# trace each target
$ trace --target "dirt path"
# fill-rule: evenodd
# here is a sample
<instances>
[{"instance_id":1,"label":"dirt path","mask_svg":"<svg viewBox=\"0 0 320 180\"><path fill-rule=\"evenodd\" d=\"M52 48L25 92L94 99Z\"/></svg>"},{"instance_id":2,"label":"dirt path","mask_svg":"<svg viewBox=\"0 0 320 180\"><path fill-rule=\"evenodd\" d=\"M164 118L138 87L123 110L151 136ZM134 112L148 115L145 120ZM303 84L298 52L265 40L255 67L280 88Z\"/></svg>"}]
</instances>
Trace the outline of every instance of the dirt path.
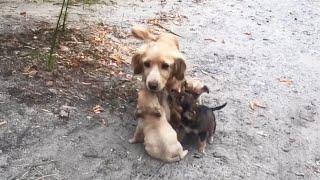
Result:
<instances>
[{"instance_id":1,"label":"dirt path","mask_svg":"<svg viewBox=\"0 0 320 180\"><path fill-rule=\"evenodd\" d=\"M174 164L164 164L148 157L144 151L142 145L132 145L126 142L132 134L136 123L132 118L134 103L125 113L104 111L99 117L108 121L108 126L104 128L88 110L95 104L90 101L75 101L57 96L55 92L45 87L45 83L38 79L30 79L18 73L8 73L5 69L14 67L10 59L1 58L0 79L0 122L7 121L6 125L0 127L0 179L36 179L44 176L49 179L230 179L320 179L320 79L320 3L316 1L298 0L236 1L219 1L183 2L177 1L159 4L157 1L108 3L89 6L73 6L70 10L70 26L86 27L86 23L100 23L119 26L127 32L133 24L159 21L166 27L182 36L181 47L187 58L188 74L203 79L212 92L204 98L206 104L213 106L228 101L228 107L217 113L218 124L214 142L207 150L207 155L201 158L192 157L196 150L194 145L187 144L190 153L185 160ZM53 23L60 6L51 3L14 3L7 1L0 1L0 34L6 34L23 32L27 26L36 25L39 20ZM58 117L59 107L64 104L75 106L67 122ZM250 109L249 104L254 101L261 102L266 108ZM27 19L20 15L21 11L27 13ZM41 92L45 96L37 96Z\"/></svg>"}]
</instances>

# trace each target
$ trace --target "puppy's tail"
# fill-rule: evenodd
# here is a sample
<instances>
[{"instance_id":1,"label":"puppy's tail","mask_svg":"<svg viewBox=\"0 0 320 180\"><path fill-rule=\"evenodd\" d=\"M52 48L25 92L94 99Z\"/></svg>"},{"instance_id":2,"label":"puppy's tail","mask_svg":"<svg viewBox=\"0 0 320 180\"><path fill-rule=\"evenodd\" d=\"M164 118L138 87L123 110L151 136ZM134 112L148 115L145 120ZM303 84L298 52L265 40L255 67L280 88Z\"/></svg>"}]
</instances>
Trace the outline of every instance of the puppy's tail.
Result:
<instances>
[{"instance_id":1,"label":"puppy's tail","mask_svg":"<svg viewBox=\"0 0 320 180\"><path fill-rule=\"evenodd\" d=\"M223 108L227 105L227 102L219 106L212 108L210 109L213 111L219 110Z\"/></svg>"},{"instance_id":2,"label":"puppy's tail","mask_svg":"<svg viewBox=\"0 0 320 180\"><path fill-rule=\"evenodd\" d=\"M157 38L157 36L153 34L146 28L145 28L138 26L134 26L131 31L134 37L136 37L138 39L146 41L155 41Z\"/></svg>"}]
</instances>

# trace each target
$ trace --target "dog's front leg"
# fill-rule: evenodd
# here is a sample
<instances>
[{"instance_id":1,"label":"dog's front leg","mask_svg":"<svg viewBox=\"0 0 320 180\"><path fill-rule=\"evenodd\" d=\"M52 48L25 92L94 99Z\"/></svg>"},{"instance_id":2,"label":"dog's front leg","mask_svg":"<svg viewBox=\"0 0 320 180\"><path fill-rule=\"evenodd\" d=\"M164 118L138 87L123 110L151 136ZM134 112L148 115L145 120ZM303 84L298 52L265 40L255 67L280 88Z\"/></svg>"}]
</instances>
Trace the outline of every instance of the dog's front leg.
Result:
<instances>
[{"instance_id":1,"label":"dog's front leg","mask_svg":"<svg viewBox=\"0 0 320 180\"><path fill-rule=\"evenodd\" d=\"M144 139L144 137L142 125L140 120L139 119L138 124L135 131L133 138L129 139L129 143L142 143Z\"/></svg>"}]
</instances>

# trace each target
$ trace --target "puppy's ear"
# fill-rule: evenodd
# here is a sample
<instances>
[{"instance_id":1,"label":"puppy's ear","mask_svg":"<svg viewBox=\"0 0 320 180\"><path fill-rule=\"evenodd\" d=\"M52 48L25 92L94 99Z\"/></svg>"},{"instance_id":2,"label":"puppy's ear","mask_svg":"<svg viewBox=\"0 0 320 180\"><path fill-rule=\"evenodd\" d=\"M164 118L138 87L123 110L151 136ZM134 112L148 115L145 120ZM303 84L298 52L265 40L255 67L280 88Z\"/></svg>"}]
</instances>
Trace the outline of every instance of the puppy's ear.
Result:
<instances>
[{"instance_id":1,"label":"puppy's ear","mask_svg":"<svg viewBox=\"0 0 320 180\"><path fill-rule=\"evenodd\" d=\"M184 78L185 73L186 69L186 65L184 60L182 58L179 58L175 59L173 71L173 76L178 80L183 80Z\"/></svg>"},{"instance_id":2,"label":"puppy's ear","mask_svg":"<svg viewBox=\"0 0 320 180\"><path fill-rule=\"evenodd\" d=\"M141 74L143 71L143 65L142 58L142 54L138 53L136 53L132 58L131 65L134 71L134 74Z\"/></svg>"},{"instance_id":3,"label":"puppy's ear","mask_svg":"<svg viewBox=\"0 0 320 180\"><path fill-rule=\"evenodd\" d=\"M205 84L201 89L201 94L205 92L209 94L209 89Z\"/></svg>"},{"instance_id":4,"label":"puppy's ear","mask_svg":"<svg viewBox=\"0 0 320 180\"><path fill-rule=\"evenodd\" d=\"M134 26L131 31L133 36L138 39L145 40L145 41L149 40L153 41L156 40L157 37L149 31L149 29L143 27L135 26Z\"/></svg>"}]
</instances>

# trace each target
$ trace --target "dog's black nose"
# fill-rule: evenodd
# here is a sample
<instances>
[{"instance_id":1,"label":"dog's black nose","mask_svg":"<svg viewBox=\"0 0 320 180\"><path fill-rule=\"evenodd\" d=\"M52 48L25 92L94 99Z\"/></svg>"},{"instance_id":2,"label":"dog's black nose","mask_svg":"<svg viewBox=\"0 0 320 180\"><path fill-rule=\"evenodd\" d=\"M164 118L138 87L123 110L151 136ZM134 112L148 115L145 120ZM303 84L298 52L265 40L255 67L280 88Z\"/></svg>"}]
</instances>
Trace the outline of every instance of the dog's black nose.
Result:
<instances>
[{"instance_id":1,"label":"dog's black nose","mask_svg":"<svg viewBox=\"0 0 320 180\"><path fill-rule=\"evenodd\" d=\"M158 88L158 83L156 82L149 82L148 85L149 89L152 90L157 90Z\"/></svg>"}]
</instances>

